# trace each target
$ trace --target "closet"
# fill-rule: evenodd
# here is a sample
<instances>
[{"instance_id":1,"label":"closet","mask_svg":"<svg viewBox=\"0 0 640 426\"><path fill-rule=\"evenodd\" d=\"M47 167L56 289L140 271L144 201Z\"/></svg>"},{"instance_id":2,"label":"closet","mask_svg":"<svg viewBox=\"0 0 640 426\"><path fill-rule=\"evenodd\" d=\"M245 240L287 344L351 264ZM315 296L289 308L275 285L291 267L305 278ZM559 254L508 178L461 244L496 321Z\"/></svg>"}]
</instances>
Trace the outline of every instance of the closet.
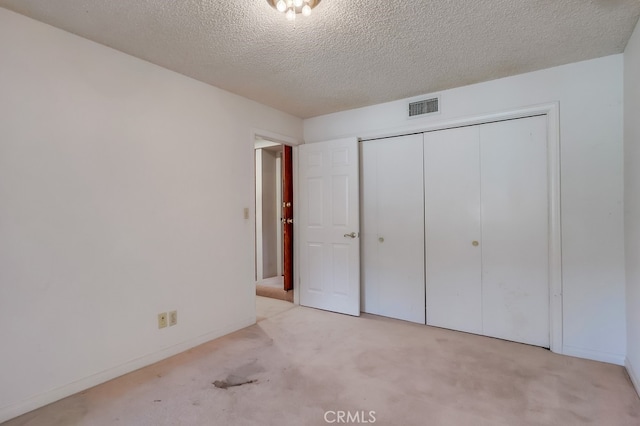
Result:
<instances>
[{"instance_id":1,"label":"closet","mask_svg":"<svg viewBox=\"0 0 640 426\"><path fill-rule=\"evenodd\" d=\"M546 116L532 117L430 132L418 135L364 142L362 146L363 265L362 298L363 311L549 348L549 252L547 138ZM426 316L414 314L421 296ZM419 284L419 267L425 271ZM396 235L402 237L385 246ZM422 226L416 224L416 218L422 219Z\"/></svg>"}]
</instances>

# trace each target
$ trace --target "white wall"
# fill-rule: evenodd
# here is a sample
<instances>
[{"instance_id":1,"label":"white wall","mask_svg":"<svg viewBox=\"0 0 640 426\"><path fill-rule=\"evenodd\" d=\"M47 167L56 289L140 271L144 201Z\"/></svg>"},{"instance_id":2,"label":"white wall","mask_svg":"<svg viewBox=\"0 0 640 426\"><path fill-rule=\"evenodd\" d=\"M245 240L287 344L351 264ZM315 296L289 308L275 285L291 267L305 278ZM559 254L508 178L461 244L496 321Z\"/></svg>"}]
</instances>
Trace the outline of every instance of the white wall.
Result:
<instances>
[{"instance_id":1,"label":"white wall","mask_svg":"<svg viewBox=\"0 0 640 426\"><path fill-rule=\"evenodd\" d=\"M243 218L243 208L253 206L253 128L300 139L302 134L301 120L0 8L0 422L36 407L255 322L253 271L254 222ZM173 309L179 310L179 325L158 331L155 315Z\"/></svg>"},{"instance_id":2,"label":"white wall","mask_svg":"<svg viewBox=\"0 0 640 426\"><path fill-rule=\"evenodd\" d=\"M397 101L308 119L304 122L305 140L311 142L351 136L365 137L393 133L400 134L410 129L414 131L441 122L512 110L534 105L556 102L560 105L561 182L563 265L563 353L621 364L626 352L623 229L622 122L622 81L623 59L622 54L607 57L440 92L442 112L428 118L406 119L406 100Z\"/></svg>"},{"instance_id":3,"label":"white wall","mask_svg":"<svg viewBox=\"0 0 640 426\"><path fill-rule=\"evenodd\" d=\"M627 334L628 345L626 366L637 390L640 395L640 22L636 27L624 53L624 145L625 163L624 168L625 190L625 223L626 267Z\"/></svg>"}]
</instances>

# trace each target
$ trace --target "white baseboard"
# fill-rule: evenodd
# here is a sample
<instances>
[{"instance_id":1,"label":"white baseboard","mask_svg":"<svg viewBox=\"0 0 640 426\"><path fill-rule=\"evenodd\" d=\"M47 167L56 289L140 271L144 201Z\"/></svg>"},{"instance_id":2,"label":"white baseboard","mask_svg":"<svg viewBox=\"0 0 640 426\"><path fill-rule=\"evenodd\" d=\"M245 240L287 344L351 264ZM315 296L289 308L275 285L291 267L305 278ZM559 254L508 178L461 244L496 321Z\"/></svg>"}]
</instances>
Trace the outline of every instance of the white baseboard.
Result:
<instances>
[{"instance_id":1,"label":"white baseboard","mask_svg":"<svg viewBox=\"0 0 640 426\"><path fill-rule=\"evenodd\" d=\"M640 377L636 375L636 370L634 370L630 361L627 357L625 360L625 367L639 397L640 397Z\"/></svg>"},{"instance_id":2,"label":"white baseboard","mask_svg":"<svg viewBox=\"0 0 640 426\"><path fill-rule=\"evenodd\" d=\"M46 405L131 372L178 354L204 343L249 326L255 324L255 316L216 330L209 333L133 360L79 380L20 401L0 408L0 423L11 419Z\"/></svg>"},{"instance_id":3,"label":"white baseboard","mask_svg":"<svg viewBox=\"0 0 640 426\"><path fill-rule=\"evenodd\" d=\"M564 345L562 354L576 357L603 362L624 366L625 364L625 355L616 354L604 352L590 350Z\"/></svg>"}]
</instances>

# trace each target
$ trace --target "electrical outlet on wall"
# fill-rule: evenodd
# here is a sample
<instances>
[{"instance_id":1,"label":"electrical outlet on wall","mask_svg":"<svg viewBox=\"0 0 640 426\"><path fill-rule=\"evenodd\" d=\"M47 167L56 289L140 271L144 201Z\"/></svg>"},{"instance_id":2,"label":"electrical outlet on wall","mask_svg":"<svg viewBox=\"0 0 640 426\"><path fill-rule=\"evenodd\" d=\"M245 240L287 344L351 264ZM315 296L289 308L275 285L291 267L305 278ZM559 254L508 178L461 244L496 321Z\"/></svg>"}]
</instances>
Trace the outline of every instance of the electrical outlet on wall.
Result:
<instances>
[{"instance_id":1,"label":"electrical outlet on wall","mask_svg":"<svg viewBox=\"0 0 640 426\"><path fill-rule=\"evenodd\" d=\"M169 326L173 326L177 324L178 319L177 314L177 310L175 310L169 312Z\"/></svg>"},{"instance_id":2,"label":"electrical outlet on wall","mask_svg":"<svg viewBox=\"0 0 640 426\"><path fill-rule=\"evenodd\" d=\"M159 329L167 327L167 313L166 312L158 314L158 327Z\"/></svg>"}]
</instances>

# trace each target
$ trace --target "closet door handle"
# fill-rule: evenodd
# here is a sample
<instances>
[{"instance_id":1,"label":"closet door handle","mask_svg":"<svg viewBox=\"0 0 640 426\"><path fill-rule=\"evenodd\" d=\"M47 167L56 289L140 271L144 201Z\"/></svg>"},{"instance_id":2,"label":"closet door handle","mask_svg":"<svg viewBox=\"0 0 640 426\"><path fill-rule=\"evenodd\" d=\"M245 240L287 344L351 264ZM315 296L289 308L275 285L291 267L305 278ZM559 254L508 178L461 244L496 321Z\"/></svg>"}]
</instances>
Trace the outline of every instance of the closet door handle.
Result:
<instances>
[{"instance_id":1,"label":"closet door handle","mask_svg":"<svg viewBox=\"0 0 640 426\"><path fill-rule=\"evenodd\" d=\"M475 248L476 247L479 245L479 242L477 241L473 241L472 244Z\"/></svg>"},{"instance_id":2,"label":"closet door handle","mask_svg":"<svg viewBox=\"0 0 640 426\"><path fill-rule=\"evenodd\" d=\"M349 234L344 234L345 239L346 238L350 238L355 239L357 236L356 232L353 232Z\"/></svg>"}]
</instances>

